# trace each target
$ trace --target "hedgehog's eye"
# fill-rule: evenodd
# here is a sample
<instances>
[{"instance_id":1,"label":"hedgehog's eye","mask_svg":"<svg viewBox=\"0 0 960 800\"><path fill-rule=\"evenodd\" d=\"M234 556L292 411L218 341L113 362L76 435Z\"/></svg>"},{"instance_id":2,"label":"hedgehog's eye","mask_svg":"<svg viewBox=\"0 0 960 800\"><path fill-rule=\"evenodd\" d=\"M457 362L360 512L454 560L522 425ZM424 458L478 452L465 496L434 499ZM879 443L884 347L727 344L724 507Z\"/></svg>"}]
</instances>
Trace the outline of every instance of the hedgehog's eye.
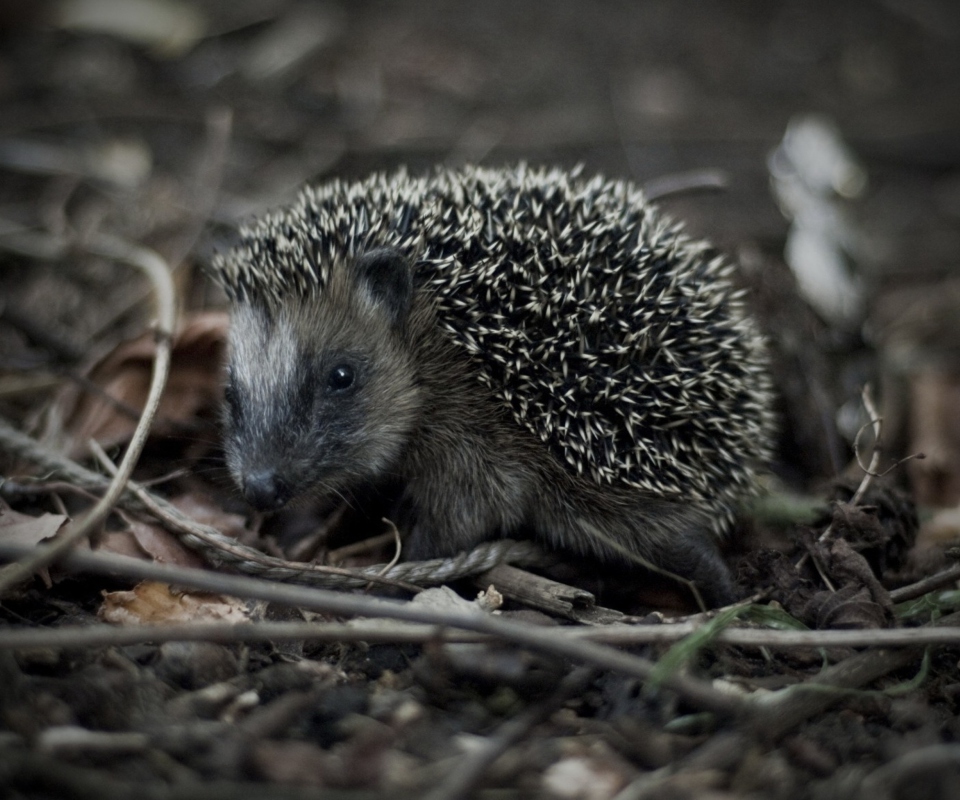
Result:
<instances>
[{"instance_id":1,"label":"hedgehog's eye","mask_svg":"<svg viewBox=\"0 0 960 800\"><path fill-rule=\"evenodd\" d=\"M351 387L354 383L355 377L353 368L347 364L340 364L332 369L328 378L328 387L334 391L342 391Z\"/></svg>"},{"instance_id":2,"label":"hedgehog's eye","mask_svg":"<svg viewBox=\"0 0 960 800\"><path fill-rule=\"evenodd\" d=\"M232 382L229 382L224 386L223 395L225 403L232 409L236 408L238 404L238 397L236 389Z\"/></svg>"}]
</instances>

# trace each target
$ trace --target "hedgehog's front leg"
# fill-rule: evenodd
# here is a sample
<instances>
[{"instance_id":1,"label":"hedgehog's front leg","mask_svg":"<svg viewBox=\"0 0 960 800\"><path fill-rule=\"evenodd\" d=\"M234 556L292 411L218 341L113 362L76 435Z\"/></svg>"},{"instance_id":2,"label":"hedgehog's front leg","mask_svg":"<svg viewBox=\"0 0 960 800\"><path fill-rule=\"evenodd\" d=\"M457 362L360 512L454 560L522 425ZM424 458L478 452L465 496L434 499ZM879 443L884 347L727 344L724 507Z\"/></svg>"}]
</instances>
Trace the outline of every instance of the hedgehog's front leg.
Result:
<instances>
[{"instance_id":1,"label":"hedgehog's front leg","mask_svg":"<svg viewBox=\"0 0 960 800\"><path fill-rule=\"evenodd\" d=\"M408 482L399 509L399 525L408 532L404 548L405 558L412 560L451 556L471 549L481 542L502 536L515 535L524 524L530 504L529 498L535 486L529 471L505 455L516 455L508 449L496 451L481 436L474 439L465 432L460 432L467 438L462 447L434 453L420 463L420 467Z\"/></svg>"}]
</instances>

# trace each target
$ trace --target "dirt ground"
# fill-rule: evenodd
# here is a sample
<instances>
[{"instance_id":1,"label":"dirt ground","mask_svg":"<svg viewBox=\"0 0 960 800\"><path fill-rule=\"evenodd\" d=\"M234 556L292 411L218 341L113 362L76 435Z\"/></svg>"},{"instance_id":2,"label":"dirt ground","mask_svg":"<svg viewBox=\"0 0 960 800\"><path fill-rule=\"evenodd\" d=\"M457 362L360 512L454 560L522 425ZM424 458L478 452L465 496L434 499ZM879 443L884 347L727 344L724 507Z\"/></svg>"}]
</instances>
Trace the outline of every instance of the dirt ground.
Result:
<instances>
[{"instance_id":1,"label":"dirt ground","mask_svg":"<svg viewBox=\"0 0 960 800\"><path fill-rule=\"evenodd\" d=\"M135 441L155 363L172 347L166 390L132 477L150 493L116 497L75 552L22 574L0 569L0 796L15 798L654 798L946 798L960 796L960 568L954 565L960 522L960 6L950 0L870 0L790 2L379 2L108 0L5 1L0 16L0 559L25 559L78 530ZM726 554L745 603L707 615L673 582L514 546L510 567L488 563L426 574L391 561L396 536L374 516L322 501L265 517L251 513L229 481L218 440L227 298L205 275L214 255L233 244L239 224L292 200L302 184L396 169L523 162L630 180L731 259L770 347L780 430L763 500L746 514ZM164 315L162 279L143 277L153 268L170 277L177 318Z\"/></svg>"}]
</instances>

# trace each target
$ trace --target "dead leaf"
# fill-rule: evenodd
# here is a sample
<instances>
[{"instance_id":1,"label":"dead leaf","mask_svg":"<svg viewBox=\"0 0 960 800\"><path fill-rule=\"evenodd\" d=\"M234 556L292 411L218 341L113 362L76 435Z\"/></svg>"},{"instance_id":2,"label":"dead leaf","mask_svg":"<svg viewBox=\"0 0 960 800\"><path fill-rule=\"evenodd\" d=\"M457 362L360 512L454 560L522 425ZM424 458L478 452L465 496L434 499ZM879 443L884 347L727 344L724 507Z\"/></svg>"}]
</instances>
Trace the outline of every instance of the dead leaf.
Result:
<instances>
[{"instance_id":1,"label":"dead leaf","mask_svg":"<svg viewBox=\"0 0 960 800\"><path fill-rule=\"evenodd\" d=\"M98 611L98 617L104 621L120 625L166 624L204 621L238 623L250 621L250 615L243 601L222 595L208 593L175 591L167 584L156 582L141 582L132 591L103 592L104 601Z\"/></svg>"},{"instance_id":2,"label":"dead leaf","mask_svg":"<svg viewBox=\"0 0 960 800\"><path fill-rule=\"evenodd\" d=\"M887 626L887 617L882 607L872 599L867 589L851 583L840 588L835 592L824 590L816 593L810 601L802 616L813 627L819 630L828 629L879 629Z\"/></svg>"},{"instance_id":3,"label":"dead leaf","mask_svg":"<svg viewBox=\"0 0 960 800\"><path fill-rule=\"evenodd\" d=\"M851 507L849 503L860 480L838 479L833 488L833 505L830 518L819 520L818 527L825 527L829 523L832 527L834 537L848 541L854 549L865 557L877 576L902 567L906 555L915 542L918 528L915 506L909 497L888 479L875 479L857 507Z\"/></svg>"},{"instance_id":4,"label":"dead leaf","mask_svg":"<svg viewBox=\"0 0 960 800\"><path fill-rule=\"evenodd\" d=\"M115 402L111 402L74 384L66 385L55 402L52 418L62 420L60 435L54 432L53 438L65 440L57 443L74 458L86 455L88 439L93 438L107 450L129 440L147 396L156 348L153 334L145 334L135 340L122 343L90 370L87 378ZM228 315L224 312L203 312L187 318L175 339L169 376L154 426L154 434L170 428L171 424L193 423L202 410L215 408L220 401L222 355L228 328ZM117 404L132 412L126 414Z\"/></svg>"},{"instance_id":5,"label":"dead leaf","mask_svg":"<svg viewBox=\"0 0 960 800\"><path fill-rule=\"evenodd\" d=\"M854 550L850 543L844 539L834 539L829 546L829 566L830 574L842 580L847 579L850 583L864 587L868 592L870 597L889 615L893 615L893 604L887 591L882 585L862 554Z\"/></svg>"},{"instance_id":6,"label":"dead leaf","mask_svg":"<svg viewBox=\"0 0 960 800\"><path fill-rule=\"evenodd\" d=\"M103 551L131 555L138 552L137 557L147 557L156 562L191 568L204 568L205 561L196 553L183 545L174 534L159 525L146 522L132 518L118 511L128 527L120 531L111 531L109 537L105 536L98 537L96 549ZM129 544L122 543L125 539Z\"/></svg>"},{"instance_id":7,"label":"dead leaf","mask_svg":"<svg viewBox=\"0 0 960 800\"><path fill-rule=\"evenodd\" d=\"M0 512L0 540L5 542L26 545L35 545L47 539L54 537L69 520L67 516L56 514L44 514L38 517L34 517L17 512L10 509L5 509Z\"/></svg>"},{"instance_id":8,"label":"dead leaf","mask_svg":"<svg viewBox=\"0 0 960 800\"><path fill-rule=\"evenodd\" d=\"M744 593L760 591L765 592L771 599L776 601L793 617L800 618L805 607L815 591L812 582L798 572L793 562L784 554L775 550L759 549L746 554L737 565L737 581Z\"/></svg>"},{"instance_id":9,"label":"dead leaf","mask_svg":"<svg viewBox=\"0 0 960 800\"><path fill-rule=\"evenodd\" d=\"M131 531L127 530L114 530L104 531L97 535L93 543L95 551L103 552L141 560L149 560L149 556L139 544Z\"/></svg>"},{"instance_id":10,"label":"dead leaf","mask_svg":"<svg viewBox=\"0 0 960 800\"><path fill-rule=\"evenodd\" d=\"M239 540L248 533L245 519L242 515L225 512L222 507L210 496L195 492L180 494L169 501L184 514L199 523L215 528L225 535Z\"/></svg>"}]
</instances>

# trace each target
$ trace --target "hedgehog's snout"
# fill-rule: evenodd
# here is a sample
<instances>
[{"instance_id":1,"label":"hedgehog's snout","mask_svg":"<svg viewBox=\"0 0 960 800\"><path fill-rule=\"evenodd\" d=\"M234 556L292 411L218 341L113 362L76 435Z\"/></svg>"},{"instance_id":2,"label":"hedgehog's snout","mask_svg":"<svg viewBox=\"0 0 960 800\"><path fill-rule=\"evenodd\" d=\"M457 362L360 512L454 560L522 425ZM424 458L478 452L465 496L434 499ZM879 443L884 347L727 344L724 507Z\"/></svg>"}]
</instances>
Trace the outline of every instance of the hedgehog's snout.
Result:
<instances>
[{"instance_id":1,"label":"hedgehog's snout","mask_svg":"<svg viewBox=\"0 0 960 800\"><path fill-rule=\"evenodd\" d=\"M244 476L242 480L243 495L249 504L259 511L272 511L280 508L290 500L292 492L288 484L273 470L267 469Z\"/></svg>"}]
</instances>

